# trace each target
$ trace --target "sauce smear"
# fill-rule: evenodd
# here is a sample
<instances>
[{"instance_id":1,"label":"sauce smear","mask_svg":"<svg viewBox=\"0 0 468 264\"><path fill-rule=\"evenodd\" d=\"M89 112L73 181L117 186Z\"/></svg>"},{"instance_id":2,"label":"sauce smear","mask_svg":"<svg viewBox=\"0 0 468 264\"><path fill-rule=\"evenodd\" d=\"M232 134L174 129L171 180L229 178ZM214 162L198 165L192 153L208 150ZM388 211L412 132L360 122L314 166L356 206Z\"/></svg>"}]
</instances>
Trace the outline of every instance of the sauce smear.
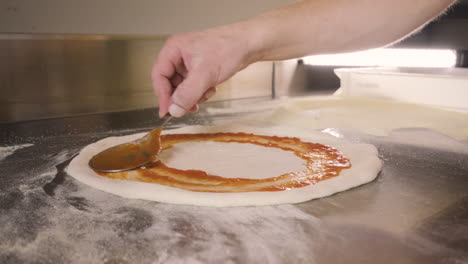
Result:
<instances>
[{"instance_id":1,"label":"sauce smear","mask_svg":"<svg viewBox=\"0 0 468 264\"><path fill-rule=\"evenodd\" d=\"M239 178L228 178L217 175L212 175L200 170L181 170L166 166L162 161L158 161L145 168L122 172L109 173L97 172L102 176L114 179L121 179L153 183L199 192L242 192L265 191L281 191L308 186L327 179L338 176L341 170L352 167L350 161L340 151L332 147L316 143L304 142L297 138L258 135L243 133L226 133L177 134L161 135L162 150L167 149L178 143L193 141L201 142L210 141L228 143L232 142L258 145L266 147L265 152L270 148L276 148L291 152L305 161L304 170L286 173L281 175L274 175L270 178L254 179Z\"/></svg>"}]
</instances>

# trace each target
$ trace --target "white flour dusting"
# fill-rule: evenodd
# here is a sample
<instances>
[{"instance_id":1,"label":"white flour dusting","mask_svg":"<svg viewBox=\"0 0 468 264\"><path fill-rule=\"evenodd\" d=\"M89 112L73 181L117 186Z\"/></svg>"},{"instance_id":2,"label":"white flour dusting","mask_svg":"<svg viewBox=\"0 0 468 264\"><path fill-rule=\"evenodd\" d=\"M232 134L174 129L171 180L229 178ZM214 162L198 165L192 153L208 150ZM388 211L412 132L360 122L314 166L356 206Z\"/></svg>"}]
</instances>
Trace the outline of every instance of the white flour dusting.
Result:
<instances>
[{"instance_id":1,"label":"white flour dusting","mask_svg":"<svg viewBox=\"0 0 468 264\"><path fill-rule=\"evenodd\" d=\"M314 263L309 248L314 239L310 234L305 232L302 225L313 226L321 223L318 219L303 212L294 206L290 205L255 207L225 208L204 208L189 206L183 206L123 199L80 185L76 192L67 196L86 197L91 205L97 206L98 210L83 213L87 218L80 217L81 212L75 210L66 214L54 213L54 234L44 232L37 244L43 243L50 236L59 237L63 243L85 250L87 254L77 256L80 262L90 262L102 254L100 248L95 246L104 240L115 241L109 250L118 256L124 248L127 252L126 260L133 262L142 257L131 253L138 250L138 243L143 243L148 250L140 253L153 263L283 263L292 256L294 260L307 260L307 263ZM129 236L134 236L135 244L126 244L120 241L119 236L127 231ZM70 242L71 238L67 234L77 232L82 234L81 239ZM103 261L111 260L116 256L107 255L102 257Z\"/></svg>"},{"instance_id":2,"label":"white flour dusting","mask_svg":"<svg viewBox=\"0 0 468 264\"><path fill-rule=\"evenodd\" d=\"M50 156L43 170L31 171L31 175L15 187L21 194L14 206L0 215L0 232L3 238L0 242L0 260L7 255L6 261L25 263L32 260L38 263L248 263L285 263L290 260L300 263L314 263L313 254L310 249L312 243L317 243L315 238L303 229L314 230L322 222L316 218L291 205L256 207L222 208L203 208L191 206L180 206L140 200L126 199L91 188L66 175L63 182L56 186L53 197L48 195L43 190L44 184L51 183L57 173L56 166L62 163L73 155L66 150ZM11 259L7 256L19 257Z\"/></svg>"},{"instance_id":3,"label":"white flour dusting","mask_svg":"<svg viewBox=\"0 0 468 264\"><path fill-rule=\"evenodd\" d=\"M64 186L59 187L55 196L48 199L47 205L34 211L33 220L42 221L42 216L48 216L33 240L17 238L16 243L7 245L8 250L27 259L42 261L46 251L47 260L53 262L82 263L259 263L287 263L290 259L297 263L315 263L310 248L312 244L318 243L317 238L304 231L316 229L321 221L292 205L228 208L204 208L189 206L182 206L122 198L93 189L68 178ZM14 231L18 230L16 222L9 222L1 228L6 236L17 236ZM39 193L38 188L36 192L32 190L24 193L23 204L32 204ZM10 217L22 217L20 211L10 211Z\"/></svg>"},{"instance_id":4,"label":"white flour dusting","mask_svg":"<svg viewBox=\"0 0 468 264\"><path fill-rule=\"evenodd\" d=\"M0 161L4 159L12 154L16 151L20 149L28 147L33 146L33 144L20 144L22 145L17 145L2 147L0 147Z\"/></svg>"}]
</instances>

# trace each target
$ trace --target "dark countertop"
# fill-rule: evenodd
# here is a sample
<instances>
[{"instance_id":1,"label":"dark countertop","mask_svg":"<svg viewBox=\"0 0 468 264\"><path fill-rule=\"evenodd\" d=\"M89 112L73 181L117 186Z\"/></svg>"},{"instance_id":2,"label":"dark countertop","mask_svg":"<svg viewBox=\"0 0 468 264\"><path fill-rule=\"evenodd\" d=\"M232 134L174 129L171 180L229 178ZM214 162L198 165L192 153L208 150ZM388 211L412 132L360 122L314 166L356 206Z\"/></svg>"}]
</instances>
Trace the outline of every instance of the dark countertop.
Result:
<instances>
[{"instance_id":1,"label":"dark countertop","mask_svg":"<svg viewBox=\"0 0 468 264\"><path fill-rule=\"evenodd\" d=\"M214 208L174 205L138 200L130 200L92 189L67 175L64 170L70 160L83 147L101 138L146 131L155 125L155 109L148 109L117 113L101 114L0 125L0 148L28 143L33 145L21 148L0 161L0 263L414 263L468 263L468 155L395 143L380 137L348 132L344 137L376 145L385 165L377 179L369 184L327 197L299 204L260 207ZM168 128L189 124L212 124L241 117L246 113L210 114L202 109L201 113L174 121Z\"/></svg>"}]
</instances>

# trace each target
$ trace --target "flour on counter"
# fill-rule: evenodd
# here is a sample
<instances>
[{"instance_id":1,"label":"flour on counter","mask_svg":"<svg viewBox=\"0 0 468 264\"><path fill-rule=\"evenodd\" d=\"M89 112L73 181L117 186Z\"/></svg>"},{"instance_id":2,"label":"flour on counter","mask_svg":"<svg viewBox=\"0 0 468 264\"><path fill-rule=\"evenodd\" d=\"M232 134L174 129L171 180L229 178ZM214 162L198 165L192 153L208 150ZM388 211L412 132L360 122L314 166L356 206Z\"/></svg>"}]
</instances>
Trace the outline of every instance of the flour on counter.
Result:
<instances>
[{"instance_id":1,"label":"flour on counter","mask_svg":"<svg viewBox=\"0 0 468 264\"><path fill-rule=\"evenodd\" d=\"M22 149L28 147L33 146L33 144L22 144L20 145L16 145L10 146L0 147L0 161L4 159L12 154L16 151L20 149Z\"/></svg>"},{"instance_id":2,"label":"flour on counter","mask_svg":"<svg viewBox=\"0 0 468 264\"><path fill-rule=\"evenodd\" d=\"M0 243L0 260L19 263L33 261L39 263L248 263L285 263L290 260L308 260L308 264L315 262L311 258L311 244L319 244L316 238L303 230L313 230L319 228L321 221L292 205L257 207L217 208L185 206L174 205L123 198L91 188L69 177L65 178L52 197L46 195L37 181L50 180L57 171L54 166L70 157L70 153L62 152L51 158L49 169L41 172L18 187L21 192L21 201L0 216L0 232L2 236Z\"/></svg>"},{"instance_id":3,"label":"flour on counter","mask_svg":"<svg viewBox=\"0 0 468 264\"><path fill-rule=\"evenodd\" d=\"M43 261L41 253L48 252L47 258L53 262L84 263L128 262L134 263L285 263L290 260L308 260L312 263L310 246L320 242L303 229L312 230L319 227L321 221L291 205L257 207L215 208L172 205L120 198L85 186L78 183L74 191L62 190L42 208L38 209L32 217L42 221L40 215L47 215L47 220L33 239L16 233L18 224L10 222L0 228L0 232L9 237L15 237L16 243L8 248L10 252L28 259ZM25 204L30 204L38 193L26 193ZM10 217L24 217L16 212L11 212Z\"/></svg>"}]
</instances>

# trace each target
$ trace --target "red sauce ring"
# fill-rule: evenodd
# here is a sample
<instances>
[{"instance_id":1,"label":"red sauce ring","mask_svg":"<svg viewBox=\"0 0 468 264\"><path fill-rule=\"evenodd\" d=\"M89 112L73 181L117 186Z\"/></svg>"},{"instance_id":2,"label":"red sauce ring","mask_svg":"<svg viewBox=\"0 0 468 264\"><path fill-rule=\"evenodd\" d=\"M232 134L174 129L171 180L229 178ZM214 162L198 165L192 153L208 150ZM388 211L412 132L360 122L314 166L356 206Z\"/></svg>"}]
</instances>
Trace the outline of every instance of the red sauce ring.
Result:
<instances>
[{"instance_id":1,"label":"red sauce ring","mask_svg":"<svg viewBox=\"0 0 468 264\"><path fill-rule=\"evenodd\" d=\"M175 144L193 141L197 142L210 141L228 143L232 142L258 145L270 148L276 148L291 152L305 161L304 171L290 172L284 174L262 179L228 178L217 175L212 175L200 170L183 170L169 167L161 161L156 162L150 167L125 172L109 173L98 173L102 176L111 178L154 183L187 190L201 192L242 192L265 191L280 191L304 187L339 175L342 170L351 167L350 160L335 148L317 143L302 142L299 138L257 135L253 134L224 132L218 133L178 134L161 135L162 150L170 148Z\"/></svg>"}]
</instances>

